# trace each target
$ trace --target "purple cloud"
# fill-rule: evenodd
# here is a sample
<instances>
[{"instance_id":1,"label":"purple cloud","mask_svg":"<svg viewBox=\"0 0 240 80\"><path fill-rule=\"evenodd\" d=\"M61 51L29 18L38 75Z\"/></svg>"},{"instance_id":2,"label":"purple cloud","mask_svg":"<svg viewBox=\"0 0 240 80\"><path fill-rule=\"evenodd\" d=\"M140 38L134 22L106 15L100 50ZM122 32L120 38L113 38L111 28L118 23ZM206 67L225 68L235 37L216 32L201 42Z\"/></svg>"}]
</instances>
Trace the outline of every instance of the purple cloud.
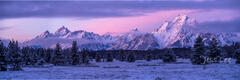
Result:
<instances>
[{"instance_id":1,"label":"purple cloud","mask_svg":"<svg viewBox=\"0 0 240 80\"><path fill-rule=\"evenodd\" d=\"M240 18L236 18L238 19L234 19L229 21L218 21L206 22L199 24L198 23L198 28L196 28L196 31L201 32L240 32Z\"/></svg>"},{"instance_id":2,"label":"purple cloud","mask_svg":"<svg viewBox=\"0 0 240 80\"><path fill-rule=\"evenodd\" d=\"M0 31L5 30L11 28L9 27L0 27Z\"/></svg>"},{"instance_id":3,"label":"purple cloud","mask_svg":"<svg viewBox=\"0 0 240 80\"><path fill-rule=\"evenodd\" d=\"M144 15L144 13L157 11L162 10L183 9L240 9L239 0L220 0L216 1L18 1L4 1L0 3L0 19L9 18L33 17L79 17L90 18L109 17L116 17L129 16L133 16Z\"/></svg>"}]
</instances>

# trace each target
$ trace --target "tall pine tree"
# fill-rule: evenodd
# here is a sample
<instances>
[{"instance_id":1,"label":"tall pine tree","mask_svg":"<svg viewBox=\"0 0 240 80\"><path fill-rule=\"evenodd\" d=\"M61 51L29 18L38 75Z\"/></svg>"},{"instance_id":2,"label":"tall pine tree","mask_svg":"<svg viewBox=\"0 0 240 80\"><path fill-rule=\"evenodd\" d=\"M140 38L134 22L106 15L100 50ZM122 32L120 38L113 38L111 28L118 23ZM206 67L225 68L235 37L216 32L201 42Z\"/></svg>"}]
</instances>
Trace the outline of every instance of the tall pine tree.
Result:
<instances>
[{"instance_id":1,"label":"tall pine tree","mask_svg":"<svg viewBox=\"0 0 240 80\"><path fill-rule=\"evenodd\" d=\"M48 63L52 63L53 57L52 53L52 49L48 48L46 52L47 57L46 62Z\"/></svg>"},{"instance_id":2,"label":"tall pine tree","mask_svg":"<svg viewBox=\"0 0 240 80\"><path fill-rule=\"evenodd\" d=\"M125 51L123 50L119 50L119 52L120 56L119 54L120 61L125 61L127 57Z\"/></svg>"},{"instance_id":3,"label":"tall pine tree","mask_svg":"<svg viewBox=\"0 0 240 80\"><path fill-rule=\"evenodd\" d=\"M210 50L209 55L210 59L213 60L214 63L216 63L220 61L220 50L219 49L217 40L214 38L212 38L209 48L210 49L209 52Z\"/></svg>"},{"instance_id":4,"label":"tall pine tree","mask_svg":"<svg viewBox=\"0 0 240 80\"><path fill-rule=\"evenodd\" d=\"M80 58L79 54L78 53L77 42L75 41L73 41L72 46L72 57L73 61L72 59L72 65L75 65L79 64Z\"/></svg>"},{"instance_id":5,"label":"tall pine tree","mask_svg":"<svg viewBox=\"0 0 240 80\"><path fill-rule=\"evenodd\" d=\"M17 71L18 70L22 70L21 65L22 58L20 52L20 48L18 46L18 41L11 40L13 41L10 41L8 46L9 58L13 68L12 69L12 70Z\"/></svg>"},{"instance_id":6,"label":"tall pine tree","mask_svg":"<svg viewBox=\"0 0 240 80\"><path fill-rule=\"evenodd\" d=\"M62 53L61 45L58 43L56 44L55 55L55 61L54 65L63 65L64 63L64 57Z\"/></svg>"},{"instance_id":7,"label":"tall pine tree","mask_svg":"<svg viewBox=\"0 0 240 80\"><path fill-rule=\"evenodd\" d=\"M85 64L89 64L89 51L87 49L83 48L81 52L81 63Z\"/></svg>"},{"instance_id":8,"label":"tall pine tree","mask_svg":"<svg viewBox=\"0 0 240 80\"><path fill-rule=\"evenodd\" d=\"M108 52L107 55L107 62L112 62L113 61L113 57L111 53Z\"/></svg>"},{"instance_id":9,"label":"tall pine tree","mask_svg":"<svg viewBox=\"0 0 240 80\"><path fill-rule=\"evenodd\" d=\"M95 61L97 62L101 62L101 53L99 51L97 54L96 52Z\"/></svg>"},{"instance_id":10,"label":"tall pine tree","mask_svg":"<svg viewBox=\"0 0 240 80\"><path fill-rule=\"evenodd\" d=\"M240 64L240 47L239 46L235 48L239 48L237 49L236 49L235 53L235 57L237 60L236 59L236 64ZM239 45L240 43L238 42L237 44Z\"/></svg>"},{"instance_id":11,"label":"tall pine tree","mask_svg":"<svg viewBox=\"0 0 240 80\"><path fill-rule=\"evenodd\" d=\"M4 44L3 46L3 41L2 43L0 39L0 71L7 71L7 58L5 50L6 50Z\"/></svg>"},{"instance_id":12,"label":"tall pine tree","mask_svg":"<svg viewBox=\"0 0 240 80\"><path fill-rule=\"evenodd\" d=\"M173 51L172 49L168 49L163 56L163 62L169 63L172 62L176 62L176 56Z\"/></svg>"},{"instance_id":13,"label":"tall pine tree","mask_svg":"<svg viewBox=\"0 0 240 80\"><path fill-rule=\"evenodd\" d=\"M198 36L195 42L193 49L194 52L191 58L192 65L193 64L204 64L205 61L204 56L205 51L204 47L205 49L203 39L199 36Z\"/></svg>"},{"instance_id":14,"label":"tall pine tree","mask_svg":"<svg viewBox=\"0 0 240 80\"><path fill-rule=\"evenodd\" d=\"M136 61L135 54L133 52L129 52L129 54L127 58L127 61L130 62L135 62Z\"/></svg>"},{"instance_id":15,"label":"tall pine tree","mask_svg":"<svg viewBox=\"0 0 240 80\"><path fill-rule=\"evenodd\" d=\"M27 47L23 47L22 50L23 57L24 65L30 65L31 61L31 56L30 49L27 45Z\"/></svg>"},{"instance_id":16,"label":"tall pine tree","mask_svg":"<svg viewBox=\"0 0 240 80\"><path fill-rule=\"evenodd\" d=\"M146 54L146 61L151 61L152 59L152 55L149 49Z\"/></svg>"}]
</instances>

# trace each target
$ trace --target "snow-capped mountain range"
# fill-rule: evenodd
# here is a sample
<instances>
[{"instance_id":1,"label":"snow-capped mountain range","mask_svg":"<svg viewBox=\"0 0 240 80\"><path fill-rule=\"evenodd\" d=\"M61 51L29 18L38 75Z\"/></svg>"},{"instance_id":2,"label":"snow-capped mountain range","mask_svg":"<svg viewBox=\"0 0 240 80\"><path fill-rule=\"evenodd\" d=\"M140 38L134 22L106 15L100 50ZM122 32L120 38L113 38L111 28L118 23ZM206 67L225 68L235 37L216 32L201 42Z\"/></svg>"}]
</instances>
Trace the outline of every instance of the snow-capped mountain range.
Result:
<instances>
[{"instance_id":1,"label":"snow-capped mountain range","mask_svg":"<svg viewBox=\"0 0 240 80\"><path fill-rule=\"evenodd\" d=\"M137 29L134 29L122 35L114 36L108 33L103 35L96 34L92 32L88 32L83 30L73 31L73 32L68 29L64 26L60 28L55 32L53 33L48 32L50 31L46 31L33 39L28 41L23 42L22 46L29 46L40 47L51 48L55 47L56 42L57 43L61 43L63 48L66 48L71 47L72 41L77 41L80 49L82 48L86 48L94 50L103 50L101 49L114 50L122 49L129 50L138 50L157 49L169 47L192 47L197 36L200 36L204 38L204 41L207 46L211 40L212 37L215 37L217 39L221 46L226 45L231 45L233 42L240 41L240 33L194 33L193 30L196 27L201 27L196 25L198 24L196 20L185 15L180 15L173 19L173 21L169 21L164 23L157 29L150 33L146 33L142 32Z\"/></svg>"},{"instance_id":2,"label":"snow-capped mountain range","mask_svg":"<svg viewBox=\"0 0 240 80\"><path fill-rule=\"evenodd\" d=\"M73 41L77 41L79 45L80 48L89 48L94 50L105 49L112 43L116 40L118 36L111 36L110 34L100 35L96 34L92 32L88 32L83 30L80 30L72 32L64 26L63 26L56 31L57 32L51 33L48 31L46 31L39 35L33 39L28 41L23 42L22 46L30 46L37 47L54 48L56 44L57 43L61 43L63 48L66 48L71 47Z\"/></svg>"}]
</instances>

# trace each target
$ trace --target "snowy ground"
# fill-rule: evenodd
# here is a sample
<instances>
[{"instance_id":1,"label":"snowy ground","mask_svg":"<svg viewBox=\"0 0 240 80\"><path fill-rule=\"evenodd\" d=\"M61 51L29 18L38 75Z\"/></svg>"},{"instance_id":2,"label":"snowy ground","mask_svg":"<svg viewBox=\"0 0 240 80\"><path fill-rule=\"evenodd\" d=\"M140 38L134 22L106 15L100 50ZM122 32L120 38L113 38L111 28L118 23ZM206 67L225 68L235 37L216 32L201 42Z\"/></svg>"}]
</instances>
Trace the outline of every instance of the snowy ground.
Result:
<instances>
[{"instance_id":1,"label":"snowy ground","mask_svg":"<svg viewBox=\"0 0 240 80\"><path fill-rule=\"evenodd\" d=\"M214 64L206 65L206 69L204 70L202 65L192 65L189 60L178 59L178 63L170 64L165 64L160 60L156 60L149 62L147 62L143 60L136 61L135 63L121 62L117 61L111 62L103 62L99 63L93 62L90 63L95 64L99 66L100 67L93 67L61 66L57 66L46 68L34 68L24 67L24 71L16 71L0 72L0 79L92 79L101 79L107 80L110 79L118 79L123 80L121 79L130 80L134 80L138 79L143 80L155 80L156 78L160 78L163 80L240 80L240 65L238 64Z\"/></svg>"}]
</instances>

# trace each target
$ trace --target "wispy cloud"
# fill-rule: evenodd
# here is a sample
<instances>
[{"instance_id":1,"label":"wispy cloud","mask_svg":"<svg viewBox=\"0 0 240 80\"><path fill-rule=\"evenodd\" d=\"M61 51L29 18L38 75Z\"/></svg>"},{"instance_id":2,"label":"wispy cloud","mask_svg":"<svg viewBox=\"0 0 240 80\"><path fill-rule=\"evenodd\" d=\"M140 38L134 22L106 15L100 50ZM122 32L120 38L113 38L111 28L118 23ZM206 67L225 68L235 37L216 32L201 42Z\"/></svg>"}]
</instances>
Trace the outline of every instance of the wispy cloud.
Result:
<instances>
[{"instance_id":1,"label":"wispy cloud","mask_svg":"<svg viewBox=\"0 0 240 80\"><path fill-rule=\"evenodd\" d=\"M0 26L0 31L9 29L11 27L6 27Z\"/></svg>"},{"instance_id":2,"label":"wispy cloud","mask_svg":"<svg viewBox=\"0 0 240 80\"><path fill-rule=\"evenodd\" d=\"M216 21L204 22L200 24L198 24L198 26L195 31L200 32L240 32L240 18L236 18L238 19L235 19L227 21Z\"/></svg>"},{"instance_id":3,"label":"wispy cloud","mask_svg":"<svg viewBox=\"0 0 240 80\"><path fill-rule=\"evenodd\" d=\"M105 1L99 0L101 1L92 0L94 1L4 1L0 2L0 30L1 32L0 37L9 38L14 38L18 40L25 40L30 39L43 32L46 30L55 31L59 27L63 25L67 26L72 31L81 29L93 32L102 34L108 32L126 32L134 28L138 28L143 31L150 32L157 28L166 20L170 20L179 14L186 14L191 17L196 18L199 23L201 23L199 31L203 30L208 31L212 31L219 32L217 31L226 32L236 31L240 30L237 26L238 22L237 18L240 18L239 14L240 6L239 4L240 0L166 0L156 1L152 0L128 1L117 1L109 0ZM11 29L4 27L11 26Z\"/></svg>"},{"instance_id":4,"label":"wispy cloud","mask_svg":"<svg viewBox=\"0 0 240 80\"><path fill-rule=\"evenodd\" d=\"M218 0L214 1L210 0L211 1L199 0L201 1L195 0L175 0L169 1L163 0L165 1L19 1L21 2L15 1L9 1L11 2L5 1L0 3L0 11L1 11L0 15L0 19L8 18L35 17L72 17L93 18L114 17L118 17L135 16L143 15L146 13L153 12L161 10L166 10L187 9L240 9L239 0Z\"/></svg>"}]
</instances>

